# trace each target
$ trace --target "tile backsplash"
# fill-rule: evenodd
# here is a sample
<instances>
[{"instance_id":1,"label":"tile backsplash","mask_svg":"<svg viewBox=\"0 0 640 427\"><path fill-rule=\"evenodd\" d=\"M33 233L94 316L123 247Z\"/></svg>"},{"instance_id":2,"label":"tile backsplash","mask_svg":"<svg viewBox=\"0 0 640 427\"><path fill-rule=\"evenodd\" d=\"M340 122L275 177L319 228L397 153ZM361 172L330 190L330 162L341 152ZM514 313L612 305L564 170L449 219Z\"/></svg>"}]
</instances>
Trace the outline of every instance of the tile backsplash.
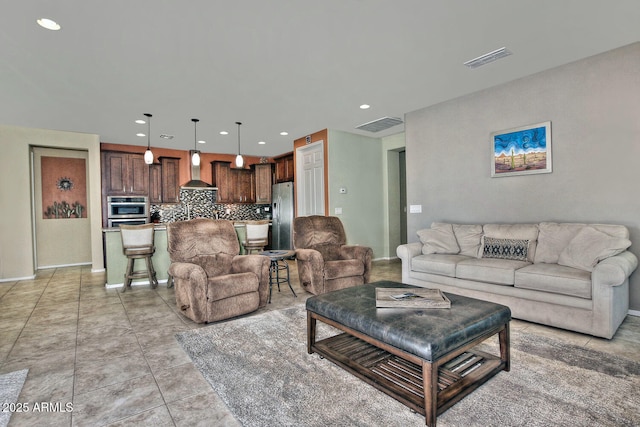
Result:
<instances>
[{"instance_id":1,"label":"tile backsplash","mask_svg":"<svg viewBox=\"0 0 640 427\"><path fill-rule=\"evenodd\" d=\"M200 217L204 218L221 219L225 219L238 221L263 219L266 215L270 213L268 204L221 204L215 203L217 195L217 190L205 188L199 189L186 189L182 188L180 191L180 203L176 204L151 204L150 209L152 217L159 214L159 222L163 223L187 220Z\"/></svg>"}]
</instances>

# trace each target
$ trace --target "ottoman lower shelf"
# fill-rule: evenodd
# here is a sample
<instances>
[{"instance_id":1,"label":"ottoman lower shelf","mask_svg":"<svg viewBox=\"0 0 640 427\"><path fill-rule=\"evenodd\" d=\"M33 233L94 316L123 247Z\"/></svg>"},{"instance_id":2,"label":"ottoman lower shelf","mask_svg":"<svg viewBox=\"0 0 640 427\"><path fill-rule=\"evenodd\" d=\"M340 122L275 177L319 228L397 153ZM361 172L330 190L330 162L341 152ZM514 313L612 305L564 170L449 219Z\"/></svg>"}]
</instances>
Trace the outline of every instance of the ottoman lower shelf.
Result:
<instances>
[{"instance_id":1,"label":"ottoman lower shelf","mask_svg":"<svg viewBox=\"0 0 640 427\"><path fill-rule=\"evenodd\" d=\"M425 416L423 376L422 367L416 364L346 333L343 333L317 342L314 346L314 351L414 410ZM504 363L499 357L477 350L468 350L438 368L438 415L462 398L505 367Z\"/></svg>"}]
</instances>

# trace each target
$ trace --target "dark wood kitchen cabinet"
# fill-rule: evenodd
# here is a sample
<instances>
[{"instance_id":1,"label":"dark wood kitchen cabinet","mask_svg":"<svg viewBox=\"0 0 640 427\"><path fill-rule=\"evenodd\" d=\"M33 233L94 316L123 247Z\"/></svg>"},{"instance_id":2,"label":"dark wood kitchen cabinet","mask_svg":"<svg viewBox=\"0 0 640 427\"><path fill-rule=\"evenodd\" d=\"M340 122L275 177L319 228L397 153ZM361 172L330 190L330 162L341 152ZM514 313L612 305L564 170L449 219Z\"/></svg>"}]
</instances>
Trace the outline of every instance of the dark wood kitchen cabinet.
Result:
<instances>
[{"instance_id":1,"label":"dark wood kitchen cabinet","mask_svg":"<svg viewBox=\"0 0 640 427\"><path fill-rule=\"evenodd\" d=\"M243 169L232 169L231 172L232 189L234 203L255 203L255 193L253 179L254 174L251 170Z\"/></svg>"},{"instance_id":2,"label":"dark wood kitchen cabinet","mask_svg":"<svg viewBox=\"0 0 640 427\"><path fill-rule=\"evenodd\" d=\"M162 203L162 165L155 163L150 165L149 166L149 182L150 186L149 191L149 203L154 204Z\"/></svg>"},{"instance_id":3,"label":"dark wood kitchen cabinet","mask_svg":"<svg viewBox=\"0 0 640 427\"><path fill-rule=\"evenodd\" d=\"M294 156L293 152L291 152L274 158L276 166L275 177L276 183L294 181Z\"/></svg>"},{"instance_id":4,"label":"dark wood kitchen cabinet","mask_svg":"<svg viewBox=\"0 0 640 427\"><path fill-rule=\"evenodd\" d=\"M254 172L250 169L243 169L231 168L231 162L215 161L210 163L212 164L212 183L217 189L217 203L255 203Z\"/></svg>"},{"instance_id":5,"label":"dark wood kitchen cabinet","mask_svg":"<svg viewBox=\"0 0 640 427\"><path fill-rule=\"evenodd\" d=\"M253 165L254 170L255 188L255 203L260 204L270 204L272 198L273 168L271 163L265 163L263 164L257 164Z\"/></svg>"},{"instance_id":6,"label":"dark wood kitchen cabinet","mask_svg":"<svg viewBox=\"0 0 640 427\"><path fill-rule=\"evenodd\" d=\"M150 203L179 203L179 158L167 157L158 158L159 163L155 163L149 166L149 179L150 183L149 194L149 199Z\"/></svg>"},{"instance_id":7,"label":"dark wood kitchen cabinet","mask_svg":"<svg viewBox=\"0 0 640 427\"><path fill-rule=\"evenodd\" d=\"M149 193L149 167L145 162L142 154L120 152L104 151L102 154L102 176L103 196L116 195L138 195L147 196Z\"/></svg>"},{"instance_id":8,"label":"dark wood kitchen cabinet","mask_svg":"<svg viewBox=\"0 0 640 427\"><path fill-rule=\"evenodd\" d=\"M232 186L231 179L230 162L213 161L215 162L211 162L212 168L212 185L217 188L217 203L233 203L231 187Z\"/></svg>"},{"instance_id":9,"label":"dark wood kitchen cabinet","mask_svg":"<svg viewBox=\"0 0 640 427\"><path fill-rule=\"evenodd\" d=\"M159 157L162 174L162 203L179 203L179 178L180 180L179 165L180 159L171 157Z\"/></svg>"}]
</instances>

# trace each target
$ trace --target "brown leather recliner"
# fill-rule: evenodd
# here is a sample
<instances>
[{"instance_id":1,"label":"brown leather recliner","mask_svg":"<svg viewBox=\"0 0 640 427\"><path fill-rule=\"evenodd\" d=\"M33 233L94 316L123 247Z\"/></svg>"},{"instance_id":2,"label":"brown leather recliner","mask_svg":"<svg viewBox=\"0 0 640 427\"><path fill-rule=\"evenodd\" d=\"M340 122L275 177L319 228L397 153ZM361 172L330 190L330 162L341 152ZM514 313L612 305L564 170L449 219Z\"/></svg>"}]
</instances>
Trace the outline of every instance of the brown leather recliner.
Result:
<instances>
[{"instance_id":1,"label":"brown leather recliner","mask_svg":"<svg viewBox=\"0 0 640 427\"><path fill-rule=\"evenodd\" d=\"M361 284L368 283L371 271L372 249L364 246L346 245L346 236L342 222L336 217L315 215L295 218L293 224L293 241L296 254L296 259L301 286L309 292L316 295Z\"/></svg>"},{"instance_id":2,"label":"brown leather recliner","mask_svg":"<svg viewBox=\"0 0 640 427\"><path fill-rule=\"evenodd\" d=\"M197 323L205 323L217 321L252 312L267 304L269 290L269 257L258 255L239 255L240 247L233 223L227 220L193 219L194 220L176 222L167 224L168 250L171 262L168 272L175 284L175 295L177 307L187 317Z\"/></svg>"}]
</instances>

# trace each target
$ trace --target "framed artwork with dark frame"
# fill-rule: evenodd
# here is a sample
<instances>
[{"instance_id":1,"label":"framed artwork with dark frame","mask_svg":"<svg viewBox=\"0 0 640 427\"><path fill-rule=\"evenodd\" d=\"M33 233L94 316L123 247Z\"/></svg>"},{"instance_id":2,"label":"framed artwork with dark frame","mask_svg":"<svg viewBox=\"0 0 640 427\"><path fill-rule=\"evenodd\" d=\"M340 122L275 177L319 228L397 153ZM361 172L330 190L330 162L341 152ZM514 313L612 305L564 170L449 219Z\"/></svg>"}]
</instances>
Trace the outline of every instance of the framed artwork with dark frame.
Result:
<instances>
[{"instance_id":1,"label":"framed artwork with dark frame","mask_svg":"<svg viewBox=\"0 0 640 427\"><path fill-rule=\"evenodd\" d=\"M500 177L547 173L552 173L551 140L551 121L539 123L491 133L491 151L492 155L491 172L491 177Z\"/></svg>"}]
</instances>

